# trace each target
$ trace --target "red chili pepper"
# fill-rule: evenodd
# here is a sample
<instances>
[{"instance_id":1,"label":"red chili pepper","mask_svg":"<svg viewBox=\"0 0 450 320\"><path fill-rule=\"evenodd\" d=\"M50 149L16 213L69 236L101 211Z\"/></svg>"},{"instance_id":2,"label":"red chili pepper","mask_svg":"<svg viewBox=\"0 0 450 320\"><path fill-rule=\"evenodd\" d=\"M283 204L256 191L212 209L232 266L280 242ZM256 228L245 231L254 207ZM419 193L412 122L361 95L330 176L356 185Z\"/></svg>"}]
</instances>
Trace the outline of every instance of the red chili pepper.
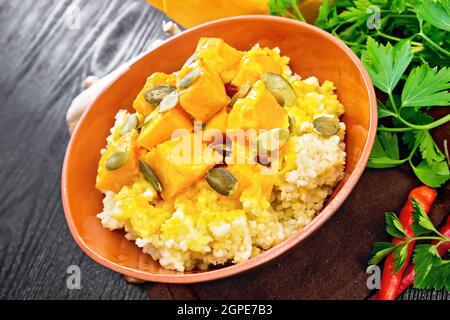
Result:
<instances>
[{"instance_id":1,"label":"red chili pepper","mask_svg":"<svg viewBox=\"0 0 450 320\"><path fill-rule=\"evenodd\" d=\"M381 282L381 286L379 294L379 300L393 300L397 297L404 271L410 259L414 246L414 241L411 241L408 245L408 254L404 265L398 272L394 273L394 259L392 253L388 255L385 261ZM408 237L414 237L414 233L412 229L413 215L414 210L411 199L414 198L422 207L427 214L436 197L436 191L433 189L426 186L422 186L412 190L409 195L407 201L401 211L399 217L399 219ZM404 241L404 239L394 238L391 243L398 244Z\"/></svg>"}]
</instances>

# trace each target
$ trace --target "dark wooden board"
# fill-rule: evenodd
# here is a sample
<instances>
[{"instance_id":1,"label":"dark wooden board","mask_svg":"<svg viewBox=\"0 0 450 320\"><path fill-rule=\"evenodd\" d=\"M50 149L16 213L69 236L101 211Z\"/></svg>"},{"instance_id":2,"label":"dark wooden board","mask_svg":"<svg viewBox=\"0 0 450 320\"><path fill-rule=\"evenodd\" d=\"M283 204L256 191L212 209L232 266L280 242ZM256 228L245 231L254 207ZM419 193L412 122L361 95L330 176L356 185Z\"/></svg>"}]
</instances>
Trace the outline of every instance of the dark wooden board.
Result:
<instances>
[{"instance_id":1,"label":"dark wooden board","mask_svg":"<svg viewBox=\"0 0 450 320\"><path fill-rule=\"evenodd\" d=\"M383 211L400 208L407 190L417 182L400 169L383 172L367 171L351 196L338 214L307 242L275 262L256 271L232 278L211 283L188 286L153 284L134 286L127 284L121 276L93 262L76 245L67 228L60 199L60 175L62 162L69 137L66 129L65 114L72 99L82 90L81 83L88 74L104 75L132 57L149 48L152 41L163 37L160 26L165 16L147 6L144 0L22 0L1 0L0 5L0 124L1 129L0 144L0 299L152 299L307 298L362 298L366 297L364 269L372 241L383 240ZM82 289L69 291L66 286L66 268L71 265L80 265ZM409 290L401 297L405 299L450 299L450 293ZM81 30L71 30L66 26L65 12L72 5L79 6L81 14ZM366 216L369 211L376 225L365 228L360 218ZM380 180L381 176L391 180ZM363 227L355 230L356 225Z\"/></svg>"}]
</instances>

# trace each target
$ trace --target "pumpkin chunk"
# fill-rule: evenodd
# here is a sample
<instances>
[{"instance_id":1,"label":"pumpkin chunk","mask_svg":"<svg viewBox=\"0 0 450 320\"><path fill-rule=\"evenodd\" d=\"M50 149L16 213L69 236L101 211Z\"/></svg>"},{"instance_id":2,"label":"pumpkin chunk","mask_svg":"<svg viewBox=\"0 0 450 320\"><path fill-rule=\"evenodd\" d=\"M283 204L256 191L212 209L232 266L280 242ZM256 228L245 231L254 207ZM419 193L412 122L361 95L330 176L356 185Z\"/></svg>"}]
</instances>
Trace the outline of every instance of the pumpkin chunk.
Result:
<instances>
[{"instance_id":1,"label":"pumpkin chunk","mask_svg":"<svg viewBox=\"0 0 450 320\"><path fill-rule=\"evenodd\" d=\"M230 99L226 93L225 87L218 73L210 68L202 61L198 60L191 64L184 67L177 76L178 88L180 91L180 104L184 110L197 120L204 122L208 121L222 109L228 105Z\"/></svg>"},{"instance_id":2,"label":"pumpkin chunk","mask_svg":"<svg viewBox=\"0 0 450 320\"><path fill-rule=\"evenodd\" d=\"M270 199L276 176L272 175L264 175L261 173L264 167L258 164L235 164L227 166L227 168L233 175L237 179L238 183L237 188L234 195L239 198L243 191L246 189L256 185L260 188L262 194L267 200L271 200Z\"/></svg>"},{"instance_id":3,"label":"pumpkin chunk","mask_svg":"<svg viewBox=\"0 0 450 320\"><path fill-rule=\"evenodd\" d=\"M195 59L201 59L212 70L216 71L220 76L224 84L225 83L229 83L237 74L241 59L244 54L242 51L237 50L225 43L223 39L217 38L200 38L195 54Z\"/></svg>"},{"instance_id":4,"label":"pumpkin chunk","mask_svg":"<svg viewBox=\"0 0 450 320\"><path fill-rule=\"evenodd\" d=\"M206 126L205 131L212 130L218 130L223 133L225 133L227 128L228 115L228 111L226 107L225 107L206 124Z\"/></svg>"},{"instance_id":5,"label":"pumpkin chunk","mask_svg":"<svg viewBox=\"0 0 450 320\"><path fill-rule=\"evenodd\" d=\"M171 139L175 130L180 129L184 129L190 133L193 129L193 124L191 119L187 113L179 106L163 113L157 113L152 120L148 124L144 126L137 141L139 145L144 147L149 150L156 145Z\"/></svg>"},{"instance_id":6,"label":"pumpkin chunk","mask_svg":"<svg viewBox=\"0 0 450 320\"><path fill-rule=\"evenodd\" d=\"M99 163L97 178L96 183L96 188L102 191L111 191L117 193L125 186L129 186L139 177L140 173L138 162L138 158L140 153L137 141L138 134L135 130L122 136L119 140L111 142L107 150L103 154ZM111 170L107 168L108 159L119 152L126 155L127 161L115 170Z\"/></svg>"},{"instance_id":7,"label":"pumpkin chunk","mask_svg":"<svg viewBox=\"0 0 450 320\"><path fill-rule=\"evenodd\" d=\"M174 74L169 74L158 72L153 74L148 78L144 87L134 100L133 107L135 110L145 117L146 117L155 109L157 105L150 103L152 102L147 101L145 97L145 93L150 89L157 86L176 86L176 78Z\"/></svg>"},{"instance_id":8,"label":"pumpkin chunk","mask_svg":"<svg viewBox=\"0 0 450 320\"><path fill-rule=\"evenodd\" d=\"M266 88L263 82L259 80L255 84L253 88L246 97L247 98L237 100L233 107L233 108L228 117L228 127L232 129L262 129L285 128L289 127L288 113L284 108L279 105L276 99Z\"/></svg>"},{"instance_id":9,"label":"pumpkin chunk","mask_svg":"<svg viewBox=\"0 0 450 320\"><path fill-rule=\"evenodd\" d=\"M238 71L231 83L239 88L248 82L253 83L260 79L261 75L268 72L281 75L284 68L289 64L289 58L281 56L277 51L266 48L262 48L255 46L242 57Z\"/></svg>"},{"instance_id":10,"label":"pumpkin chunk","mask_svg":"<svg viewBox=\"0 0 450 320\"><path fill-rule=\"evenodd\" d=\"M162 185L164 199L169 199L196 182L200 179L217 163L221 160L216 153L202 142L200 135L191 134L168 141L158 145L145 156L145 162L152 168Z\"/></svg>"}]
</instances>

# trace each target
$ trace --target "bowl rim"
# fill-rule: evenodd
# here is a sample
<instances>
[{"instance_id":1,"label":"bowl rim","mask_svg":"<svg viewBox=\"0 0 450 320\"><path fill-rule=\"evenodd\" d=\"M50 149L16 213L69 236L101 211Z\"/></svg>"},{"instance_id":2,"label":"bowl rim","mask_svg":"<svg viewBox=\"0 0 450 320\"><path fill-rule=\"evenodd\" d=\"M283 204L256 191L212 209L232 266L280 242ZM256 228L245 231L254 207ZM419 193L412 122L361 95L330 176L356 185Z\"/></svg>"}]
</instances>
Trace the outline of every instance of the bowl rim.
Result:
<instances>
[{"instance_id":1,"label":"bowl rim","mask_svg":"<svg viewBox=\"0 0 450 320\"><path fill-rule=\"evenodd\" d=\"M242 16L225 18L209 22L187 30L165 41L158 46L150 49L139 55L105 87L97 97L88 107L80 119L69 142L64 159L61 181L61 193L64 213L72 236L80 248L91 258L98 263L121 274L143 280L155 282L183 284L205 282L229 277L259 267L286 252L307 239L332 217L354 188L362 174L366 165L375 139L378 119L375 91L369 75L359 58L355 55L351 49L340 40L322 29L306 23L286 18L261 15L248 15ZM75 225L72 213L69 206L69 198L67 189L68 169L68 160L71 156L74 142L79 134L79 128L89 111L117 80L121 76L125 73L139 60L151 52L187 34L219 24L225 24L231 21L251 21L253 20L289 24L302 28L305 28L326 38L345 52L356 66L363 78L364 84L368 92L370 106L368 135L365 144L355 168L345 183L345 187L340 190L329 204L308 225L277 245L255 257L241 263L216 269L194 273L158 274L134 269L109 260L91 249L80 236Z\"/></svg>"}]
</instances>

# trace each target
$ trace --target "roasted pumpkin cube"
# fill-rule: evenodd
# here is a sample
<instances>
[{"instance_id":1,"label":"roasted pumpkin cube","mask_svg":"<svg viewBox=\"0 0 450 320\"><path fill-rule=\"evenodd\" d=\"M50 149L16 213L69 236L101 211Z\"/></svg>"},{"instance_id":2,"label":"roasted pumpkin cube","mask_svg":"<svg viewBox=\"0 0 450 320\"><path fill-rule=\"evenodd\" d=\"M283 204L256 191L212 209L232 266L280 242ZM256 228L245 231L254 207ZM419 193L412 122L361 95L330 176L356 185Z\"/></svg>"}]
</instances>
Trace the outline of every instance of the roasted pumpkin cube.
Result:
<instances>
[{"instance_id":1,"label":"roasted pumpkin cube","mask_svg":"<svg viewBox=\"0 0 450 320\"><path fill-rule=\"evenodd\" d=\"M211 130L218 130L223 133L225 133L227 128L228 114L228 109L229 108L225 107L209 121L206 125L205 129L206 131Z\"/></svg>"},{"instance_id":2,"label":"roasted pumpkin cube","mask_svg":"<svg viewBox=\"0 0 450 320\"><path fill-rule=\"evenodd\" d=\"M204 122L208 121L223 108L227 106L230 100L226 93L225 87L219 74L210 68L200 60L184 67L177 76L178 81L177 85L180 92L180 104L184 110L197 120Z\"/></svg>"},{"instance_id":3,"label":"roasted pumpkin cube","mask_svg":"<svg viewBox=\"0 0 450 320\"><path fill-rule=\"evenodd\" d=\"M102 191L111 191L116 193L120 191L122 187L131 185L140 175L138 160L140 152L137 142L138 133L135 130L126 134L116 141L112 141L105 152L103 154L99 163L96 184L96 188ZM113 170L107 169L107 163L111 156L117 154L117 152L122 152L126 160L119 168Z\"/></svg>"},{"instance_id":4,"label":"roasted pumpkin cube","mask_svg":"<svg viewBox=\"0 0 450 320\"><path fill-rule=\"evenodd\" d=\"M237 188L234 195L239 198L243 191L248 188L257 185L261 190L261 194L268 200L270 200L274 184L276 180L276 176L272 175L266 175L262 174L264 167L259 164L235 164L227 166L227 169L234 175L238 182Z\"/></svg>"},{"instance_id":5,"label":"roasted pumpkin cube","mask_svg":"<svg viewBox=\"0 0 450 320\"><path fill-rule=\"evenodd\" d=\"M184 129L188 132L192 132L193 128L193 123L190 117L181 107L178 106L170 110L162 113L156 113L154 117L148 124L144 126L137 140L139 146L142 146L150 150L152 148L156 145L171 139L176 129Z\"/></svg>"},{"instance_id":6,"label":"roasted pumpkin cube","mask_svg":"<svg viewBox=\"0 0 450 320\"><path fill-rule=\"evenodd\" d=\"M176 83L176 76L173 74L169 74L158 72L153 74L148 78L144 87L137 96L133 104L134 109L145 117L147 117L157 106L146 100L145 95L146 91L154 87L159 86L171 86L175 87Z\"/></svg>"},{"instance_id":7,"label":"roasted pumpkin cube","mask_svg":"<svg viewBox=\"0 0 450 320\"><path fill-rule=\"evenodd\" d=\"M253 88L245 98L237 100L228 116L228 128L235 129L262 129L285 128L289 128L289 123L288 114L285 108L281 107L274 96L268 91L262 81L258 80L254 85Z\"/></svg>"},{"instance_id":8,"label":"roasted pumpkin cube","mask_svg":"<svg viewBox=\"0 0 450 320\"><path fill-rule=\"evenodd\" d=\"M203 177L220 160L216 152L206 146L200 135L191 134L167 141L158 145L145 156L145 161L153 170L161 183L163 191L162 192L164 199L169 199L188 187Z\"/></svg>"},{"instance_id":9,"label":"roasted pumpkin cube","mask_svg":"<svg viewBox=\"0 0 450 320\"><path fill-rule=\"evenodd\" d=\"M195 59L201 59L212 70L216 71L220 76L224 84L225 83L229 83L237 74L241 59L243 57L244 53L228 45L223 39L217 38L200 38L195 54Z\"/></svg>"}]
</instances>

